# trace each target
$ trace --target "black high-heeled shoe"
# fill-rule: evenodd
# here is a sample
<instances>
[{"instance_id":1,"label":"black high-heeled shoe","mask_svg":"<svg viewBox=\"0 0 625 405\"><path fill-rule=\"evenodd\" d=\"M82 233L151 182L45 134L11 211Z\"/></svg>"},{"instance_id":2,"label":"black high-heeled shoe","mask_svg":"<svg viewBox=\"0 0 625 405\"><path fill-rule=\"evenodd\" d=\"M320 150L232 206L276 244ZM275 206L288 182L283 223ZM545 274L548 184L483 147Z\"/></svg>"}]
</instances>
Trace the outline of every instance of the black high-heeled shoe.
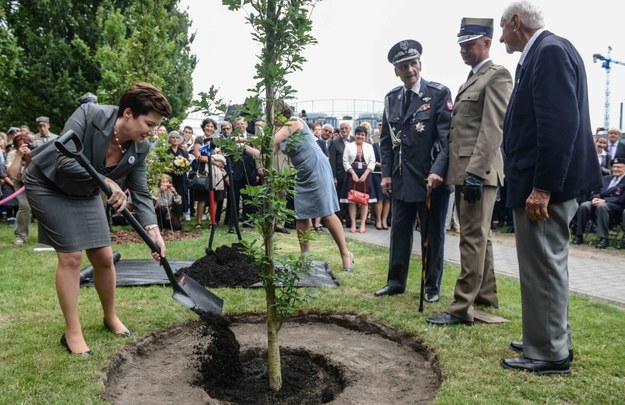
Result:
<instances>
[{"instance_id":1,"label":"black high-heeled shoe","mask_svg":"<svg viewBox=\"0 0 625 405\"><path fill-rule=\"evenodd\" d=\"M83 352L73 352L70 348L67 341L65 334L63 334L60 340L60 344L65 347L67 351L71 354L72 354L84 357L89 357L93 355L93 352L90 350Z\"/></svg>"},{"instance_id":2,"label":"black high-heeled shoe","mask_svg":"<svg viewBox=\"0 0 625 405\"><path fill-rule=\"evenodd\" d=\"M106 329L115 334L122 337L130 337L132 336L132 332L128 329L125 330L125 331L117 333L113 331L107 323L105 319L103 319L103 323Z\"/></svg>"}]
</instances>

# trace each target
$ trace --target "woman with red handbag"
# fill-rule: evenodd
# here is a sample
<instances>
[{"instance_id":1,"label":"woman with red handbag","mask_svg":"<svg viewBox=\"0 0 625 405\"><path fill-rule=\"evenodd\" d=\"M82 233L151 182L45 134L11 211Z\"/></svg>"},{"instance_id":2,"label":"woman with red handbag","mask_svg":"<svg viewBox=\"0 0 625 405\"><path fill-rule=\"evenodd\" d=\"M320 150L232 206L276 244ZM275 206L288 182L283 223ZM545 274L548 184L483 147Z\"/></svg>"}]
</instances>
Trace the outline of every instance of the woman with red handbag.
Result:
<instances>
[{"instance_id":1,"label":"woman with red handbag","mask_svg":"<svg viewBox=\"0 0 625 405\"><path fill-rule=\"evenodd\" d=\"M367 137L367 131L365 127L359 126L354 130L355 141L346 145L343 156L343 165L346 171L346 175L340 201L349 204L349 211L351 222L351 233L356 233L356 215L357 205L360 205L360 233L366 233L366 221L368 214L368 204L377 202L371 182L372 178L369 174L373 171L376 161L373 146L369 143L365 141Z\"/></svg>"}]
</instances>

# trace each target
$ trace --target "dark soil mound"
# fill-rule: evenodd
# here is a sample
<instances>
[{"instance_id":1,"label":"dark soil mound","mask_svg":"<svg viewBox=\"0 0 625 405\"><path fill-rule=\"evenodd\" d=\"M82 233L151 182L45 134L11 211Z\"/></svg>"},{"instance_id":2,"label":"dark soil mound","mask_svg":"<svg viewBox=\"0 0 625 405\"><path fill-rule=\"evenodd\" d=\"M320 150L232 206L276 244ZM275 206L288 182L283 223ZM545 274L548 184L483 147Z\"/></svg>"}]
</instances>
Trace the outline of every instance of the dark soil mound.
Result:
<instances>
[{"instance_id":1,"label":"dark soil mound","mask_svg":"<svg viewBox=\"0 0 625 405\"><path fill-rule=\"evenodd\" d=\"M276 393L270 389L267 368L267 358L265 350L253 349L242 354L243 374L237 385L229 386L204 386L205 391L213 398L222 400L242 405L263 404L297 405L304 404L310 405L328 403L343 391L344 384L339 369L329 364L328 360L321 356L314 356L305 351L281 350L282 389Z\"/></svg>"},{"instance_id":2,"label":"dark soil mound","mask_svg":"<svg viewBox=\"0 0 625 405\"><path fill-rule=\"evenodd\" d=\"M212 398L223 400L237 404L282 404L286 405L313 404L323 404L331 401L343 390L344 382L338 367L332 365L322 356L315 355L303 350L290 350L281 352L282 387L279 392L272 391L269 386L269 382L266 349L251 349L240 355L240 346L226 319L220 316L206 314L201 317L203 322L199 332L198 341L193 350L197 361L197 366L200 376L197 382Z\"/></svg>"},{"instance_id":3,"label":"dark soil mound","mask_svg":"<svg viewBox=\"0 0 625 405\"><path fill-rule=\"evenodd\" d=\"M199 384L208 390L211 387L236 387L241 380L243 375L243 369L240 358L240 346L233 332L229 327L229 322L221 316L209 313L204 313L201 317L202 323L199 331L198 342L195 346L193 351L196 356L199 371L201 375Z\"/></svg>"},{"instance_id":4,"label":"dark soil mound","mask_svg":"<svg viewBox=\"0 0 625 405\"><path fill-rule=\"evenodd\" d=\"M191 266L180 268L176 273L177 276L183 273L187 275L202 285L209 287L248 287L262 280L259 274L260 269L256 265L251 257L243 253L238 248L227 246L221 246L212 253L204 256L194 262Z\"/></svg>"}]
</instances>

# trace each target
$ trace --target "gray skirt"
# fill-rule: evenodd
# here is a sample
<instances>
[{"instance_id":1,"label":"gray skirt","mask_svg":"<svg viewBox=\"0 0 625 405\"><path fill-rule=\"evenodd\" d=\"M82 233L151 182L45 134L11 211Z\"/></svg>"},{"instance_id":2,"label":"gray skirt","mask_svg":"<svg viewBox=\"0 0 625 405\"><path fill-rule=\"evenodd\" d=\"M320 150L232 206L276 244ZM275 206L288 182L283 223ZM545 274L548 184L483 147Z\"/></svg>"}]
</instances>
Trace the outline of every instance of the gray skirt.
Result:
<instances>
[{"instance_id":1,"label":"gray skirt","mask_svg":"<svg viewBox=\"0 0 625 405\"><path fill-rule=\"evenodd\" d=\"M71 197L46 182L34 164L27 172L25 180L25 191L32 210L33 216L38 220L38 241L53 247L56 251L65 253L103 247L111 246L111 240L109 226L105 211L105 204L100 194L88 197Z\"/></svg>"}]
</instances>

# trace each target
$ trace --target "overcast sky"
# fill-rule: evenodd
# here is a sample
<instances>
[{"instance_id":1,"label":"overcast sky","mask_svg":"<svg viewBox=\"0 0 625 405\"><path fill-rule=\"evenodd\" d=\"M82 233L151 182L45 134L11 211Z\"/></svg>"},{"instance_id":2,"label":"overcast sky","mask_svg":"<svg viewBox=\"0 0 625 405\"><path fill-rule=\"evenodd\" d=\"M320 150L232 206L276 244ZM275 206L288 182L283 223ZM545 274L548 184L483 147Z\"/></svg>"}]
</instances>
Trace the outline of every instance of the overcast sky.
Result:
<instances>
[{"instance_id":1,"label":"overcast sky","mask_svg":"<svg viewBox=\"0 0 625 405\"><path fill-rule=\"evenodd\" d=\"M498 42L501 32L499 21L502 11L509 2L498 0L455 0L424 2L413 0L321 0L312 12L313 34L318 43L307 48L303 54L308 60L302 71L289 76L289 82L298 91L297 100L341 99L383 100L385 94L400 83L386 59L389 48L402 39L416 39L423 45L422 64L422 75L425 79L442 83L450 88L454 97L470 68L462 62L456 41L461 17L489 17L495 19L495 35L491 55L494 62L506 66L513 75L520 53L506 54L504 45ZM243 12L230 11L217 0L181 0L181 8L189 11L196 37L191 49L199 61L193 77L195 93L206 91L212 84L220 89L219 95L227 101L239 103L248 95L247 89L253 86L254 65L259 48L252 38ZM547 29L570 40L577 48L585 62L588 79L593 130L604 123L606 83L606 69L601 67L601 62L593 63L592 55L597 53L608 56L608 45L613 47L611 56L614 61L625 61L625 43L622 32L623 14L617 11L615 1L595 0L587 2L567 3L560 0L543 0L538 2L543 10ZM625 101L625 65L611 64L610 126L620 126L620 103Z\"/></svg>"}]
</instances>

